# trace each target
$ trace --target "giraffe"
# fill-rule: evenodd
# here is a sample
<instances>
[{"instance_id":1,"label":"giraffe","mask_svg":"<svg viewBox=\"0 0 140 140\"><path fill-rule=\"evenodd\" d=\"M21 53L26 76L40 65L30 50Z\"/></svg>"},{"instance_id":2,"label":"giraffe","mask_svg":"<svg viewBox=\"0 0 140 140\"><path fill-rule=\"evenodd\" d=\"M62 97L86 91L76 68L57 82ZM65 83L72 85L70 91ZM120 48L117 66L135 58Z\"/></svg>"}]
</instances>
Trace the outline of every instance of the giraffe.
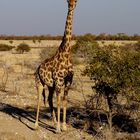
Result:
<instances>
[{"instance_id":1,"label":"giraffe","mask_svg":"<svg viewBox=\"0 0 140 140\"><path fill-rule=\"evenodd\" d=\"M36 117L35 126L36 130L38 127L38 121L41 98L41 95L43 95L45 102L45 91L44 86L47 86L49 91L48 100L49 105L53 120L56 126L56 133L60 133L61 132L60 123L60 112L61 98L61 94L62 90L64 92L63 99L62 104L63 102L63 119L62 130L65 131L67 130L66 121L66 120L67 98L69 89L72 83L74 71L73 73L73 66L71 62L70 56L71 48L72 47L70 44L72 33L72 25L73 15L77 0L67 0L68 4L68 11L66 20L65 29L61 44L60 45L54 56L42 62L37 69L35 75L35 81L38 94L38 101ZM57 102L57 120L56 117L53 105L53 99L54 91L56 92Z\"/></svg>"}]
</instances>

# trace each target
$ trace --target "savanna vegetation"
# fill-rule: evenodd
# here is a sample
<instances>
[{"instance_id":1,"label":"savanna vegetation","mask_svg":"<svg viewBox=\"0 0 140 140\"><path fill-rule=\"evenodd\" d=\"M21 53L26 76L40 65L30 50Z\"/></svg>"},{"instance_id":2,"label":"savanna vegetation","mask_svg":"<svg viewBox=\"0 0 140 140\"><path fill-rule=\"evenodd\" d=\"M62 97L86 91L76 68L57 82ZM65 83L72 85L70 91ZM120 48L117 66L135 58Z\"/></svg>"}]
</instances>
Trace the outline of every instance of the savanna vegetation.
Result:
<instances>
[{"instance_id":1,"label":"savanna vegetation","mask_svg":"<svg viewBox=\"0 0 140 140\"><path fill-rule=\"evenodd\" d=\"M74 35L73 34L72 39L75 40L79 39L83 36L85 37L87 36L92 38L92 40L140 40L140 36L137 34L132 35L128 35L124 33L112 34L108 34L102 33L98 35L93 34L89 33L88 33L84 35ZM36 36L38 35L28 36L24 36L8 35L0 35L0 40L11 40L9 41L14 40L33 40L34 42L40 40L61 40L62 38L62 36L60 35L54 36L49 34L47 35L40 35Z\"/></svg>"},{"instance_id":2,"label":"savanna vegetation","mask_svg":"<svg viewBox=\"0 0 140 140\"><path fill-rule=\"evenodd\" d=\"M93 40L92 40L91 36L83 36L77 40L77 42L73 48L73 52L76 56L84 58L86 67L84 71L83 70L83 74L88 76L96 83L105 83L109 86L113 88L115 92L124 93L128 96L132 93L135 95L135 100L140 101L139 93L140 89L139 87L140 83L140 42L135 43L137 44L121 46L112 45L101 47L98 44L98 43Z\"/></svg>"},{"instance_id":3,"label":"savanna vegetation","mask_svg":"<svg viewBox=\"0 0 140 140\"><path fill-rule=\"evenodd\" d=\"M139 139L140 125L140 75L140 36L138 35L129 36L124 34L110 35L102 34L98 35L87 34L79 36L73 36L73 39L76 39L76 42L72 48L72 60L74 64L75 74L79 76L78 79L75 75L70 95L69 103L72 105L68 106L67 119L68 124L73 127L80 138L84 140L83 132L90 134L90 139L101 139L122 140L129 139L127 140ZM43 44L40 40L51 39L61 39L61 36L53 37L49 35L45 36L30 36L32 37L24 36L1 36L0 39L8 40L10 45L0 44L0 51L7 51L7 59L4 58L5 54L2 53L0 62L1 74L0 91L2 94L1 99L5 103L3 108L1 107L4 113L6 113L17 118L22 118L26 119L27 115L30 123L29 118L36 115L33 107L36 102L35 96L34 81L33 73L34 73L39 63L47 58L51 57L55 53L57 46L47 46L39 47ZM115 44L116 43L106 45L103 40L137 40L137 43L125 44L120 46ZM13 116L12 111L6 112L5 108L10 105L11 109L18 109L11 105L15 101L16 105L20 104L21 107L26 101L27 109L19 108L19 112L17 111ZM17 45L14 40L32 40L32 43L37 44L37 47L32 47L25 42ZM45 112L43 107L40 115L42 120L47 117L49 118L49 115ZM102 44L101 46L96 40L101 40ZM78 107L78 102L75 101L77 97L80 101ZM45 128L40 129L46 133L47 129ZM76 70L81 67L80 72L76 73ZM15 49L16 53L12 53L11 49ZM88 89L86 90L85 83L88 85ZM87 90L92 90L89 95ZM19 102L16 101L18 97ZM46 115L44 118L44 111ZM16 47L12 46L16 44ZM8 88L10 84L11 88ZM27 88L24 88L26 84ZM32 117L33 122L35 121Z\"/></svg>"},{"instance_id":4,"label":"savanna vegetation","mask_svg":"<svg viewBox=\"0 0 140 140\"><path fill-rule=\"evenodd\" d=\"M10 45L4 44L0 44L0 51L9 51L13 49L15 47Z\"/></svg>"},{"instance_id":5,"label":"savanna vegetation","mask_svg":"<svg viewBox=\"0 0 140 140\"><path fill-rule=\"evenodd\" d=\"M25 43L22 43L18 45L16 49L16 51L22 54L25 52L29 52L30 50L30 49L29 45Z\"/></svg>"},{"instance_id":6,"label":"savanna vegetation","mask_svg":"<svg viewBox=\"0 0 140 140\"><path fill-rule=\"evenodd\" d=\"M84 59L85 68L82 73L82 75L87 76L93 81L93 85L91 86L93 93L85 103L86 110L81 116L87 115L87 123L89 127L86 129L90 132L98 134L98 130L97 121L98 125L102 124L106 120L108 125L109 132L114 132L109 134L109 139L113 138L115 133L119 131L120 132L127 132L132 133L136 132L140 130L139 126L140 126L139 122L140 98L140 43L139 41L135 44L120 46L115 45L101 46L93 39L91 35L86 35L79 38L76 43L72 50L75 55ZM108 108L105 108L105 104L107 104ZM128 137L123 139L129 139ZM106 116L107 119L103 118Z\"/></svg>"}]
</instances>

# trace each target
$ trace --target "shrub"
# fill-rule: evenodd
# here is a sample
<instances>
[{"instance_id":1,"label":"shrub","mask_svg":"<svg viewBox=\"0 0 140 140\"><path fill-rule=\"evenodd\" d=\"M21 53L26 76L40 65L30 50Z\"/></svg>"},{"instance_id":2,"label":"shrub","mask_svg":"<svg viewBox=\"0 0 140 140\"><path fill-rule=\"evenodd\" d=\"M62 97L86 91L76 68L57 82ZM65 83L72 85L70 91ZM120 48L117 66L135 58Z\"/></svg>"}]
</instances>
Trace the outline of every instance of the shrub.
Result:
<instances>
[{"instance_id":1,"label":"shrub","mask_svg":"<svg viewBox=\"0 0 140 140\"><path fill-rule=\"evenodd\" d=\"M13 49L15 47L13 46L12 46L4 44L0 44L0 51L8 51Z\"/></svg>"},{"instance_id":2,"label":"shrub","mask_svg":"<svg viewBox=\"0 0 140 140\"><path fill-rule=\"evenodd\" d=\"M92 51L91 51L90 55L87 55L86 67L84 71L83 70L83 74L88 76L94 81L93 84L92 88L95 94L94 94L86 101L85 106L87 110L92 110L94 113L94 109L99 110L103 110L103 111L107 117L107 120L110 133L113 130L128 132L137 132L137 131L139 124L139 115L138 110L139 110L140 94L139 96L140 86L140 51L139 47L136 43L135 45L125 46L117 46L113 45L101 47L100 46L96 46L92 47ZM121 116L123 113L123 117L128 116L131 118L132 122L131 122L127 119L117 126L114 121L115 117L114 114L116 114L116 116ZM125 100L129 102L126 103L120 100L121 97L126 97ZM87 123L93 122L93 117L92 120L88 120ZM92 123L90 128L94 128L94 123ZM116 122L123 119L118 118ZM135 121L137 121L138 125L135 124ZM121 94L119 95L117 99L117 94ZM106 108L106 104L108 107L110 108ZM101 118L98 119L101 120ZM126 124L124 123L127 122ZM114 127L113 129L111 128Z\"/></svg>"},{"instance_id":3,"label":"shrub","mask_svg":"<svg viewBox=\"0 0 140 140\"><path fill-rule=\"evenodd\" d=\"M13 42L13 40L10 40L9 43L12 44Z\"/></svg>"},{"instance_id":4,"label":"shrub","mask_svg":"<svg viewBox=\"0 0 140 140\"><path fill-rule=\"evenodd\" d=\"M107 85L113 88L115 92L118 92L124 94L130 99L134 99L140 101L139 90L140 92L140 86L139 88L140 82L140 51L138 48L138 46L126 46L122 47L112 46L107 46L105 47L95 47L93 51L92 52L92 57L89 57L87 63L86 69L84 70L84 74L89 76L92 80L93 79L99 83L102 82L106 83Z\"/></svg>"},{"instance_id":5,"label":"shrub","mask_svg":"<svg viewBox=\"0 0 140 140\"><path fill-rule=\"evenodd\" d=\"M76 56L86 58L90 53L91 55L91 52L95 46L98 46L98 43L97 42L93 40L92 36L90 34L86 34L86 35L79 37L76 43L72 48L73 55L74 53Z\"/></svg>"},{"instance_id":6,"label":"shrub","mask_svg":"<svg viewBox=\"0 0 140 140\"><path fill-rule=\"evenodd\" d=\"M25 52L29 52L30 50L30 49L29 45L25 43L22 43L18 45L16 51L22 54Z\"/></svg>"}]
</instances>

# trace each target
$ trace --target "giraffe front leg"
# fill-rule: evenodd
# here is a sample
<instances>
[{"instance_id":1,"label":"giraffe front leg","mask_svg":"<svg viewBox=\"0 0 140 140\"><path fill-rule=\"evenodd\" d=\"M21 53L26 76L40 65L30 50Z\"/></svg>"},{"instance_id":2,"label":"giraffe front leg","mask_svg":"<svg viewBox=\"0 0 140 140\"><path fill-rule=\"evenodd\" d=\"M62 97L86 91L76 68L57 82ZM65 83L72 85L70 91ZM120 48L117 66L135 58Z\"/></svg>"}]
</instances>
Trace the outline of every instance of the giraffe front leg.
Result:
<instances>
[{"instance_id":1,"label":"giraffe front leg","mask_svg":"<svg viewBox=\"0 0 140 140\"><path fill-rule=\"evenodd\" d=\"M57 102L57 120L56 133L60 133L61 132L60 125L60 107L61 95L60 96L61 92L61 88L56 88Z\"/></svg>"},{"instance_id":2,"label":"giraffe front leg","mask_svg":"<svg viewBox=\"0 0 140 140\"><path fill-rule=\"evenodd\" d=\"M67 86L64 91L63 104L63 121L62 130L65 131L67 130L66 120L66 116L67 104L68 88Z\"/></svg>"},{"instance_id":3,"label":"giraffe front leg","mask_svg":"<svg viewBox=\"0 0 140 140\"><path fill-rule=\"evenodd\" d=\"M41 95L43 90L43 86L42 85L38 85L40 86L37 86L38 98L38 102L37 109L36 118L35 125L35 129L38 129L38 125L39 111L41 99Z\"/></svg>"}]
</instances>

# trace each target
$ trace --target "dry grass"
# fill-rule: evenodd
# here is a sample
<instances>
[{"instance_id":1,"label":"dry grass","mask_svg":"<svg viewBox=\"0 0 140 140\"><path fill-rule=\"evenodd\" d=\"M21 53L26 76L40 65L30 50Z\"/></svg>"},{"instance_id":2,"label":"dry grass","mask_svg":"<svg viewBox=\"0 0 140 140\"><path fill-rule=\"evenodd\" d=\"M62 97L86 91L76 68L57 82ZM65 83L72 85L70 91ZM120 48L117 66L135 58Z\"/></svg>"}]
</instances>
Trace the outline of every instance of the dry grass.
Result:
<instances>
[{"instance_id":1,"label":"dry grass","mask_svg":"<svg viewBox=\"0 0 140 140\"><path fill-rule=\"evenodd\" d=\"M96 135L86 132L91 126L93 130L93 124L88 124L90 123L86 121L90 118L86 118L86 120L81 120L83 124L81 128L78 128L74 125L80 125L77 123L80 123L79 118L83 111L85 111L85 105L90 96L94 94L91 88L93 83L86 77L81 76L81 72L84 68L84 65L82 64L75 65L74 70L75 72L73 84L69 94L68 113L68 132L64 132L58 135L54 134L54 128L53 124L49 115L48 108L44 108L43 101L41 107L40 120L40 129L37 131L32 130L34 127L35 116L37 100L37 97L33 73L35 72L36 68L40 61L39 56L40 51L41 53L41 47L54 46L56 46L61 43L58 41L41 41L40 45L39 43L34 44L33 41L24 41L27 44L32 47L30 52L23 54L15 54L11 52L0 52L0 62L4 63L8 72L8 82L7 80L5 91L0 91L0 125L1 123L0 132L0 139L4 140L7 139L13 139L17 140L20 139L27 140L39 138L37 139L42 140L58 140L56 139L63 140L95 140L99 139L108 140L122 140L125 138L130 140L130 136L126 135L122 133L121 134L117 133L110 133L108 127L104 126L99 126L95 124L97 122L93 122L95 127L98 132ZM0 64L0 80L4 75L4 70ZM23 41L13 41L13 45L17 46L19 44L23 42ZM98 42L102 44L109 44L115 42L114 41ZM118 41L114 43L120 44L124 44L135 43L133 42L118 42ZM0 41L0 43L10 44L9 41ZM132 138L135 137L135 140L138 138L133 135ZM136 134L137 136L140 134ZM1 84L1 79L0 83Z\"/></svg>"}]
</instances>

